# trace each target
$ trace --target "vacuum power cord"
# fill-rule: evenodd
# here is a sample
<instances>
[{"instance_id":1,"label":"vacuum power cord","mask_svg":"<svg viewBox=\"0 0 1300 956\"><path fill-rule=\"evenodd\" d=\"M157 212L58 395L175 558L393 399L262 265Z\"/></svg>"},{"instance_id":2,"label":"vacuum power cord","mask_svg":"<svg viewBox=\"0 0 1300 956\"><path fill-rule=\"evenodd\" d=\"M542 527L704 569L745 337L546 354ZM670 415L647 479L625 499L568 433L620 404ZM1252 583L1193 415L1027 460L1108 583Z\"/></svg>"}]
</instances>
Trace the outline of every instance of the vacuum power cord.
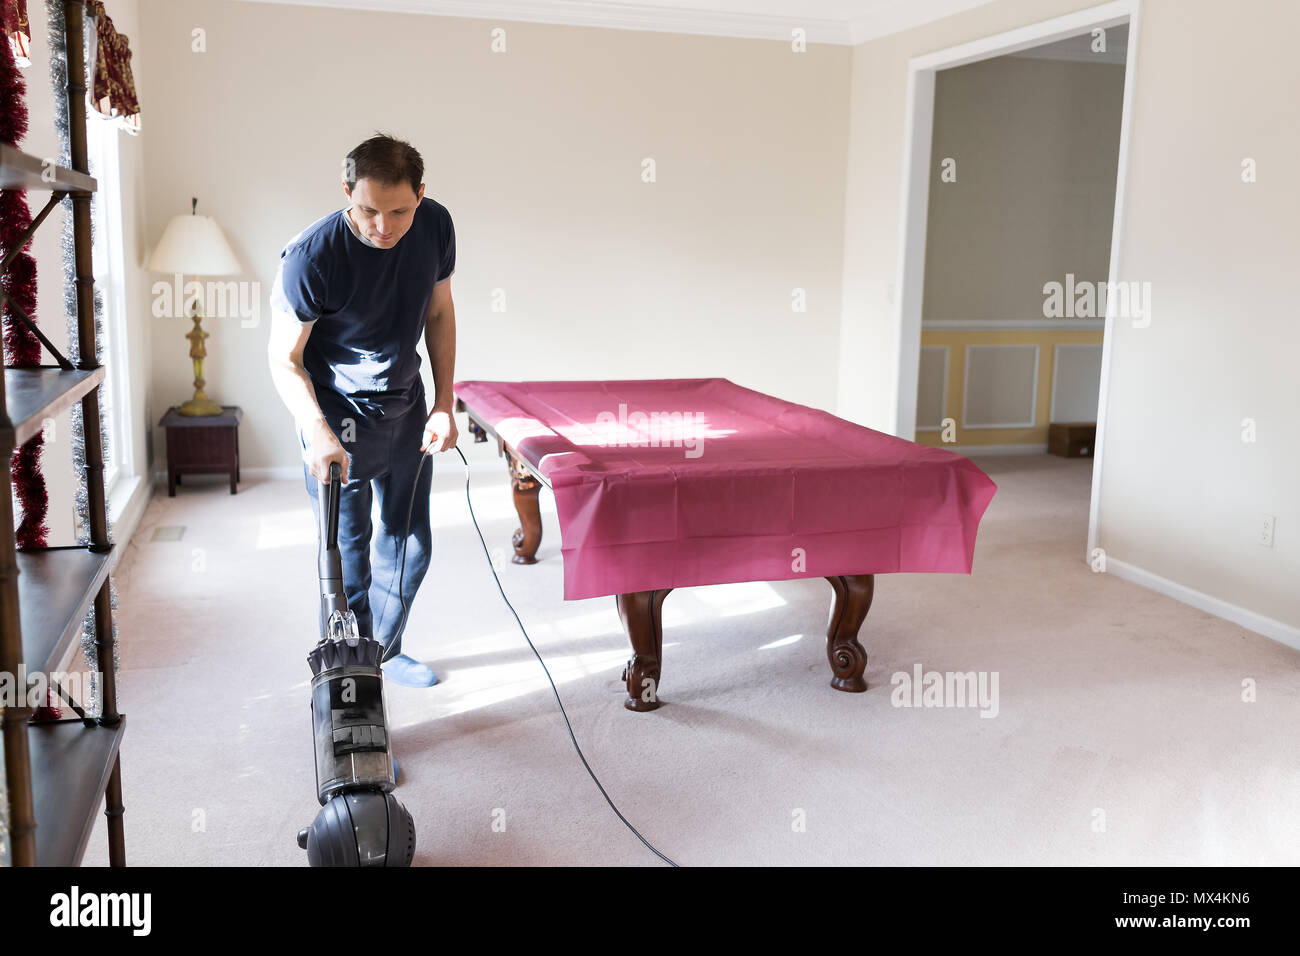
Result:
<instances>
[{"instance_id":1,"label":"vacuum power cord","mask_svg":"<svg viewBox=\"0 0 1300 956\"><path fill-rule=\"evenodd\" d=\"M498 590L518 625L522 635L539 662L548 680L574 748L585 769L618 819L657 857L675 868L678 864L661 852L643 836L618 808L589 764L577 740L555 683L545 662L530 638L517 612L506 595L474 511L470 497L470 470L468 461L459 446L453 446L465 466L465 485L466 499L472 521ZM409 537L414 501L425 459L431 457L432 448L424 450L411 491L399 570L398 591L402 609L402 618L397 633L401 634L405 625L408 611L404 596L404 575L406 548Z\"/></svg>"}]
</instances>

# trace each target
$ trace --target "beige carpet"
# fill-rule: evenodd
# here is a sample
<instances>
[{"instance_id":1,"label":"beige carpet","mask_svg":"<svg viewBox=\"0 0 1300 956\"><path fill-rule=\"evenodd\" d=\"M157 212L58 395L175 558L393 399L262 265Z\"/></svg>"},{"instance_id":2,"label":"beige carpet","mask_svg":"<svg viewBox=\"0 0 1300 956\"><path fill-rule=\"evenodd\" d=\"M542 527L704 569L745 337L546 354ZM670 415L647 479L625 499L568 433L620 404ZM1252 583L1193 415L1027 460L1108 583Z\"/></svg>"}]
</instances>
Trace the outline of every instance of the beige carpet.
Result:
<instances>
[{"instance_id":1,"label":"beige carpet","mask_svg":"<svg viewBox=\"0 0 1300 956\"><path fill-rule=\"evenodd\" d=\"M665 604L664 707L648 715L623 710L620 671L628 652L611 598L563 603L558 531L551 501L539 565L502 567L503 584L555 674L580 743L617 804L654 844L682 864L1294 864L1300 862L1300 660L1294 650L1090 568L1083 562L1091 463L1039 456L980 460L1000 488L980 531L974 575L882 575L862 639L869 653L867 694L831 690L823 645L830 588L820 580L674 591ZM302 482L246 480L234 498L217 479L188 479L174 500L156 493L119 569L121 658L120 702L131 721L122 756L128 863L143 865L302 865L294 834L316 813L305 656L316 637L315 531ZM575 756L545 679L498 596L465 509L460 460L442 455L434 488L435 559L407 628L406 649L438 669L445 683L426 691L389 686L389 715L404 776L398 792L418 821L418 865L552 864L661 865L613 816ZM998 714L990 720L973 708L904 708L891 705L891 674L924 671L998 673ZM504 469L485 446L471 446L475 502L489 544L505 555L514 521ZM102 816L85 859L107 863ZM181 540L153 540L155 528L184 527ZM1242 702L1242 681L1258 685L1258 702Z\"/></svg>"}]
</instances>

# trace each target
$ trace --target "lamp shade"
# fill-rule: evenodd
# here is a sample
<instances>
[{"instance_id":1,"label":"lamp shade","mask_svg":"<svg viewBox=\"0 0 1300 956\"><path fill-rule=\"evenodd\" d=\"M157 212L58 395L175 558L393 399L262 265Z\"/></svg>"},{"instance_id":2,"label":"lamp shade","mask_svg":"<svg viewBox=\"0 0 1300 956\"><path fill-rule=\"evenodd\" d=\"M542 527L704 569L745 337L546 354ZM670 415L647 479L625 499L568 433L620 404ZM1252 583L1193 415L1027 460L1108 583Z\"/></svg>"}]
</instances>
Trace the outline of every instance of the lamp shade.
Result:
<instances>
[{"instance_id":1,"label":"lamp shade","mask_svg":"<svg viewBox=\"0 0 1300 956\"><path fill-rule=\"evenodd\" d=\"M157 272L209 276L240 274L242 270L221 229L212 217L194 214L173 216L148 261L146 268Z\"/></svg>"}]
</instances>

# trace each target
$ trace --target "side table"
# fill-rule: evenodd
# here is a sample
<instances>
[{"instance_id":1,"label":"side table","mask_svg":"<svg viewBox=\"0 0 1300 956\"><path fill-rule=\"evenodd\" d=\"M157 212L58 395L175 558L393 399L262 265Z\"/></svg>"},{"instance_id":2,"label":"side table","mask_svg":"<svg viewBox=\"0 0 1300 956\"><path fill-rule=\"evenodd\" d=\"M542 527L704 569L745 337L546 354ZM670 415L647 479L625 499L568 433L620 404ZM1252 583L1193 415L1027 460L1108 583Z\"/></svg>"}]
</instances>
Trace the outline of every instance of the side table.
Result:
<instances>
[{"instance_id":1,"label":"side table","mask_svg":"<svg viewBox=\"0 0 1300 956\"><path fill-rule=\"evenodd\" d=\"M222 414L206 416L188 416L180 414L177 407L170 408L159 423L166 429L168 486L169 497L175 497L175 486L180 483L182 474L212 473L229 474L231 495L236 494L236 486L240 478L238 426L242 418L242 408L235 406L223 406Z\"/></svg>"}]
</instances>

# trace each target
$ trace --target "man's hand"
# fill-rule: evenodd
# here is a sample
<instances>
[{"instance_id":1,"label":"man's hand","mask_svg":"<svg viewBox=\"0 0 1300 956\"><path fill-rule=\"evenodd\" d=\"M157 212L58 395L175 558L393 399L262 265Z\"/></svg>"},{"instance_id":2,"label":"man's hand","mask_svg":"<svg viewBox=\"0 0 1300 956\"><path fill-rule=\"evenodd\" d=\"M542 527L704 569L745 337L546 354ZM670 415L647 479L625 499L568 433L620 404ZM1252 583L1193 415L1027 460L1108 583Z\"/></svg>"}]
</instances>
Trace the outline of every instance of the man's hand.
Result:
<instances>
[{"instance_id":1,"label":"man's hand","mask_svg":"<svg viewBox=\"0 0 1300 956\"><path fill-rule=\"evenodd\" d=\"M435 452L442 452L456 445L458 437L458 431L453 417L449 410L435 407L428 417L424 430L421 448L422 452L431 449Z\"/></svg>"},{"instance_id":2,"label":"man's hand","mask_svg":"<svg viewBox=\"0 0 1300 956\"><path fill-rule=\"evenodd\" d=\"M346 484L349 479L349 460L345 450L324 419L317 419L306 431L308 446L303 453L303 458L312 476L323 483L328 484L330 464L336 461L340 463L342 483Z\"/></svg>"}]
</instances>

